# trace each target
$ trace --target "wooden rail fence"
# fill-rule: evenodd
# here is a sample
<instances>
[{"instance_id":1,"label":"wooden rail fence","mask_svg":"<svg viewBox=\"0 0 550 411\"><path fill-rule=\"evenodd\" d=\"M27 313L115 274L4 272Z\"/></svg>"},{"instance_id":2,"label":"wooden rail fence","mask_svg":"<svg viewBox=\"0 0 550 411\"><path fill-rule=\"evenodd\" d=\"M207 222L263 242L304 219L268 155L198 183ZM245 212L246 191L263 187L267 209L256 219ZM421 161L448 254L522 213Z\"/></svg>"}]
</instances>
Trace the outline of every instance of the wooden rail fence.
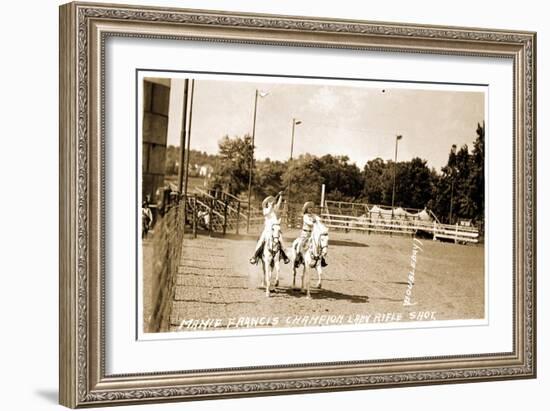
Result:
<instances>
[{"instance_id":1,"label":"wooden rail fence","mask_svg":"<svg viewBox=\"0 0 550 411\"><path fill-rule=\"evenodd\" d=\"M338 214L331 214L327 212L323 212L320 216L324 224L328 227L333 229L349 231L355 230L356 231L369 233L389 233L414 235L420 232L431 234L434 240L439 239L446 239L453 240L457 243L477 243L479 240L479 231L474 227L468 227L457 225L442 224L435 220L431 221L411 220L397 217L393 218L386 218L378 216L372 216L370 217L365 215L357 216Z\"/></svg>"}]
</instances>

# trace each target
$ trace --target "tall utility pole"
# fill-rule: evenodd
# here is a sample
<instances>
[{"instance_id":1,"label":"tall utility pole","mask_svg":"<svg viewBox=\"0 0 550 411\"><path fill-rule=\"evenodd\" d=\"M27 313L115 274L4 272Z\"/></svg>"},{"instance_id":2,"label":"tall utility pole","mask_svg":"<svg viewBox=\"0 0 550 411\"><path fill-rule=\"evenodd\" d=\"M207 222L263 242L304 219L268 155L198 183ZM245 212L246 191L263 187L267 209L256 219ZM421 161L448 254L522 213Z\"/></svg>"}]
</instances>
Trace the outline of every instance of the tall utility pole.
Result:
<instances>
[{"instance_id":1,"label":"tall utility pole","mask_svg":"<svg viewBox=\"0 0 550 411\"><path fill-rule=\"evenodd\" d=\"M248 197L247 227L246 229L249 234L250 223L251 203L251 196L252 176L252 172L254 160L254 153L255 135L257 112L257 107L259 94L259 90L256 88L255 94L254 111L253 118L252 139L251 143L252 147L252 154L250 158L249 170L248 191Z\"/></svg>"},{"instance_id":2,"label":"tall utility pole","mask_svg":"<svg viewBox=\"0 0 550 411\"><path fill-rule=\"evenodd\" d=\"M293 118L292 121L291 145L290 149L290 153L289 166L291 165L293 158L293 148L294 144L295 130L296 126L302 124L302 121L295 118ZM287 215L290 207L291 194L292 176L290 173L289 178L288 192L287 199Z\"/></svg>"},{"instance_id":3,"label":"tall utility pole","mask_svg":"<svg viewBox=\"0 0 550 411\"><path fill-rule=\"evenodd\" d=\"M248 192L248 201L247 224L247 233L249 233L250 225L251 201L251 192L253 171L254 157L254 149L256 128L257 110L258 102L258 98L267 96L270 93L256 89L255 94L254 107L253 122L252 135L251 140L252 150L249 167Z\"/></svg>"},{"instance_id":4,"label":"tall utility pole","mask_svg":"<svg viewBox=\"0 0 550 411\"><path fill-rule=\"evenodd\" d=\"M449 224L453 224L452 223L453 201L454 193L455 167L456 169L456 149L457 147L454 143L452 146L452 161L449 161L451 168L451 190L450 203L449 220Z\"/></svg>"},{"instance_id":5,"label":"tall utility pole","mask_svg":"<svg viewBox=\"0 0 550 411\"><path fill-rule=\"evenodd\" d=\"M450 203L449 220L449 224L452 224L452 220L453 204L454 185L454 176L453 174L451 181L451 190Z\"/></svg>"},{"instance_id":6,"label":"tall utility pole","mask_svg":"<svg viewBox=\"0 0 550 411\"><path fill-rule=\"evenodd\" d=\"M189 110L186 134L187 142L187 162L185 170L184 193L187 196L189 173L189 165L190 145L192 122L194 97L195 83L195 79L191 79L191 90L189 94L188 103Z\"/></svg>"},{"instance_id":7,"label":"tall utility pole","mask_svg":"<svg viewBox=\"0 0 550 411\"><path fill-rule=\"evenodd\" d=\"M187 122L187 106L188 88L189 80L185 78L184 82L183 103L182 124L180 138L180 151L179 156L178 179L178 191L180 195L184 194L183 190L184 174L185 147L186 132Z\"/></svg>"},{"instance_id":8,"label":"tall utility pole","mask_svg":"<svg viewBox=\"0 0 550 411\"><path fill-rule=\"evenodd\" d=\"M391 205L392 209L392 220L394 216L395 190L396 192L396 165L397 161L398 145L398 141L402 139L402 135L397 135L395 141L395 153L393 169L393 182L392 203Z\"/></svg>"}]
</instances>

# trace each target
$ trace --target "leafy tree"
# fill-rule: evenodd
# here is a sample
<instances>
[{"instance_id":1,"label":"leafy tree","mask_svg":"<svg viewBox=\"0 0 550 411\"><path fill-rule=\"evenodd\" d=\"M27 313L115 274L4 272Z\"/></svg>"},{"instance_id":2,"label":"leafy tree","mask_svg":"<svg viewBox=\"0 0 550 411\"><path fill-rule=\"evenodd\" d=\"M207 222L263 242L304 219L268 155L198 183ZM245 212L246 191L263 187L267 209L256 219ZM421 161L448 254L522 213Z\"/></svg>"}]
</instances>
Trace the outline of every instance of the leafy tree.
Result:
<instances>
[{"instance_id":1,"label":"leafy tree","mask_svg":"<svg viewBox=\"0 0 550 411\"><path fill-rule=\"evenodd\" d=\"M472 214L474 219L478 224L484 222L484 215L485 203L484 199L485 193L485 173L484 164L485 154L484 150L485 130L485 124L482 125L478 124L476 132L477 136L476 140L474 142L473 152L471 158L471 169L468 194L473 203L473 209Z\"/></svg>"},{"instance_id":2,"label":"leafy tree","mask_svg":"<svg viewBox=\"0 0 550 411\"><path fill-rule=\"evenodd\" d=\"M219 160L216 164L213 175L212 188L221 189L232 194L237 195L244 191L248 188L249 174L250 167L254 168L253 149L251 138L248 134L243 137L230 138L225 135L219 142Z\"/></svg>"},{"instance_id":3,"label":"leafy tree","mask_svg":"<svg viewBox=\"0 0 550 411\"><path fill-rule=\"evenodd\" d=\"M213 167L216 163L217 159L217 155L208 154L206 153L191 149L186 155L188 157L189 165L188 171L190 175L195 175L199 172L195 168L195 166L209 165ZM177 175L179 170L180 150L179 146L169 145L166 149L165 172L166 176Z\"/></svg>"},{"instance_id":4,"label":"leafy tree","mask_svg":"<svg viewBox=\"0 0 550 411\"><path fill-rule=\"evenodd\" d=\"M406 208L422 208L426 207L432 198L434 182L436 178L436 173L427 166L427 161L417 157L409 161L395 163L395 194L394 205ZM378 158L367 162L363 170L363 186L362 195L363 201L373 204L391 205L393 193L394 167L394 162L390 161L384 162L382 159Z\"/></svg>"},{"instance_id":5,"label":"leafy tree","mask_svg":"<svg viewBox=\"0 0 550 411\"><path fill-rule=\"evenodd\" d=\"M363 185L361 173L358 167L354 164L349 164L349 157L345 156L333 156L329 154L318 159L319 164L318 169L321 176L322 182L326 187L326 198L332 200L353 201L360 197Z\"/></svg>"},{"instance_id":6,"label":"leafy tree","mask_svg":"<svg viewBox=\"0 0 550 411\"><path fill-rule=\"evenodd\" d=\"M453 145L450 151L447 163L441 170L441 174L436 178L432 200L429 204L429 207L443 222L450 223L451 202L451 198L453 198L453 204L456 204L456 193L457 191L455 186L456 180L456 168L457 160L456 145Z\"/></svg>"},{"instance_id":7,"label":"leafy tree","mask_svg":"<svg viewBox=\"0 0 550 411\"><path fill-rule=\"evenodd\" d=\"M397 163L396 176L395 206L399 206L407 208L416 208L421 209L427 206L432 196L435 172L427 166L427 161L417 157L407 162ZM391 193L390 198L389 204L391 204ZM391 189L393 192L393 185ZM393 180L390 182L393 184Z\"/></svg>"},{"instance_id":8,"label":"leafy tree","mask_svg":"<svg viewBox=\"0 0 550 411\"><path fill-rule=\"evenodd\" d=\"M189 154L189 164L210 165L215 168L209 188L220 189L238 195L247 191L251 164L253 168L253 193L257 199L283 191L293 204L300 204L306 201L319 202L322 183L326 185L326 199L367 202L373 204L390 205L392 201L394 162L378 158L368 161L361 170L345 156L325 155L321 157L305 154L290 162L273 161L268 158L261 161L253 161L253 149L250 136L240 137L230 138L226 136L219 141L219 154L213 155L192 150ZM438 172L428 167L427 161L418 157L408 161L395 164L396 182L395 205L407 208L430 208L443 222L454 222L461 218L472 219L479 225L484 222L484 149L485 127L479 123L476 132L477 136L471 154L467 145L458 148L453 145L449 152L447 164ZM167 147L166 173L177 173L178 147Z\"/></svg>"},{"instance_id":9,"label":"leafy tree","mask_svg":"<svg viewBox=\"0 0 550 411\"><path fill-rule=\"evenodd\" d=\"M320 196L320 189L322 182L322 178L319 170L320 164L317 158L310 155L303 155L289 163L283 175L283 185L286 189L287 199L293 204L302 203L306 201L316 201Z\"/></svg>"},{"instance_id":10,"label":"leafy tree","mask_svg":"<svg viewBox=\"0 0 550 411\"><path fill-rule=\"evenodd\" d=\"M473 200L470 196L471 170L471 157L468 148L465 144L457 153L456 158L456 162L455 173L453 177L454 181L453 206L453 215L466 218L473 218L475 210L474 211L475 206Z\"/></svg>"},{"instance_id":11,"label":"leafy tree","mask_svg":"<svg viewBox=\"0 0 550 411\"><path fill-rule=\"evenodd\" d=\"M361 196L364 202L374 204L385 204L385 193L387 189L387 185L388 167L382 158L377 158L369 161L365 164L363 171L363 186Z\"/></svg>"},{"instance_id":12,"label":"leafy tree","mask_svg":"<svg viewBox=\"0 0 550 411\"><path fill-rule=\"evenodd\" d=\"M178 174L179 164L179 153L180 151L178 147L171 145L166 148L165 167L165 174L169 176Z\"/></svg>"},{"instance_id":13,"label":"leafy tree","mask_svg":"<svg viewBox=\"0 0 550 411\"><path fill-rule=\"evenodd\" d=\"M477 137L471 154L466 144L457 151L455 145L451 150L447 164L441 171L441 175L434 178L436 182L432 200L429 205L442 220L449 223L453 223L460 219L472 219L478 226L484 222L484 125L479 124L476 131Z\"/></svg>"},{"instance_id":14,"label":"leafy tree","mask_svg":"<svg viewBox=\"0 0 550 411\"><path fill-rule=\"evenodd\" d=\"M284 190L283 181L283 175L287 167L285 163L278 161L271 161L267 159L261 163L257 161L257 166L254 175L253 191L256 198L262 199L269 195L273 195L278 192Z\"/></svg>"},{"instance_id":15,"label":"leafy tree","mask_svg":"<svg viewBox=\"0 0 550 411\"><path fill-rule=\"evenodd\" d=\"M301 203L307 201L313 201L318 202L320 198L322 184L325 184L325 194L327 199L335 200L352 201L360 197L361 191L363 186L360 169L354 164L350 164L348 156L338 156L326 155L321 158L309 155L304 155L293 161L287 168L283 175L283 187L290 187L290 198L292 203Z\"/></svg>"}]
</instances>

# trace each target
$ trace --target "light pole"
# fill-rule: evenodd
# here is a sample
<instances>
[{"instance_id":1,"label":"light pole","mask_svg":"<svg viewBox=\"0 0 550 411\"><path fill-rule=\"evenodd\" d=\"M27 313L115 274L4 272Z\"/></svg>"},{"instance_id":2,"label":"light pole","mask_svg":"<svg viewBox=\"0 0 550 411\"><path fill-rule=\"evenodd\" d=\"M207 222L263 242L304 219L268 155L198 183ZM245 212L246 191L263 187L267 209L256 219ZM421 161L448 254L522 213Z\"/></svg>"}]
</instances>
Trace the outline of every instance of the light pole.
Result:
<instances>
[{"instance_id":1,"label":"light pole","mask_svg":"<svg viewBox=\"0 0 550 411\"><path fill-rule=\"evenodd\" d=\"M290 151L289 168L293 159L293 148L294 144L295 130L296 126L302 124L302 121L295 118L292 119L292 123L291 144ZM290 173L289 178L288 192L287 199L287 215L288 217L290 206L291 192L292 176Z\"/></svg>"},{"instance_id":2,"label":"light pole","mask_svg":"<svg viewBox=\"0 0 550 411\"><path fill-rule=\"evenodd\" d=\"M251 202L251 193L254 157L254 150L255 138L256 126L257 112L258 98L267 96L270 93L256 89L255 94L254 106L253 123L251 142L251 146L252 151L250 161L249 169L248 192L248 201L247 224L247 233L249 233L250 224Z\"/></svg>"},{"instance_id":3,"label":"light pole","mask_svg":"<svg viewBox=\"0 0 550 411\"><path fill-rule=\"evenodd\" d=\"M178 191L180 195L185 196L186 194L183 189L184 185L184 173L185 151L185 142L187 134L187 121L188 123L187 114L188 93L189 83L189 79L185 79L184 82L183 102L182 113L183 111L182 120L182 127L180 137L179 167L178 168Z\"/></svg>"},{"instance_id":4,"label":"light pole","mask_svg":"<svg viewBox=\"0 0 550 411\"><path fill-rule=\"evenodd\" d=\"M189 163L190 143L192 123L193 111L194 96L195 88L195 79L192 79L191 82L189 100L188 104L189 108L189 115L188 126L186 131L187 139L187 157L188 155L187 162L185 172L184 193L187 194L188 187L189 171Z\"/></svg>"},{"instance_id":5,"label":"light pole","mask_svg":"<svg viewBox=\"0 0 550 411\"><path fill-rule=\"evenodd\" d=\"M397 161L398 145L398 141L402 139L402 135L397 135L395 141L395 153L393 169L393 182L392 201L392 205L391 203L392 211L392 220L394 216L394 204L395 200L396 182L396 165Z\"/></svg>"},{"instance_id":6,"label":"light pole","mask_svg":"<svg viewBox=\"0 0 550 411\"><path fill-rule=\"evenodd\" d=\"M456 166L456 149L457 147L454 143L452 146L452 161L450 161L451 171L451 190L450 203L449 220L449 224L452 224L453 199L454 193L455 168Z\"/></svg>"}]
</instances>

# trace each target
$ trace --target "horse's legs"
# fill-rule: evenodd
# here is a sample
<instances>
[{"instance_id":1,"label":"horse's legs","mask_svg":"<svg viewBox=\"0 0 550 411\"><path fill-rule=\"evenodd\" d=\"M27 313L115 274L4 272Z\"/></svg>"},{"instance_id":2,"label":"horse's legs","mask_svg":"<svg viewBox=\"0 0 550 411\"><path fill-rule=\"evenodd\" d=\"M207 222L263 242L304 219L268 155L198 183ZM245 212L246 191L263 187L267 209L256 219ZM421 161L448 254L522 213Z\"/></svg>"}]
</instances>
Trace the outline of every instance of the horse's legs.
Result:
<instances>
[{"instance_id":1,"label":"horse's legs","mask_svg":"<svg viewBox=\"0 0 550 411\"><path fill-rule=\"evenodd\" d=\"M143 219L142 222L142 239L145 239L147 237L147 233L148 229L147 224L143 222Z\"/></svg>"},{"instance_id":2,"label":"horse's legs","mask_svg":"<svg viewBox=\"0 0 550 411\"><path fill-rule=\"evenodd\" d=\"M311 298L310 292L309 281L309 270L307 270L306 265L308 264L304 264L302 276L302 283L301 292L306 294L306 298Z\"/></svg>"},{"instance_id":3,"label":"horse's legs","mask_svg":"<svg viewBox=\"0 0 550 411\"><path fill-rule=\"evenodd\" d=\"M264 269L265 277L266 297L269 297L270 295L271 279L271 265L269 264L264 264L265 270Z\"/></svg>"},{"instance_id":4,"label":"horse's legs","mask_svg":"<svg viewBox=\"0 0 550 411\"><path fill-rule=\"evenodd\" d=\"M274 262L275 278L275 287L278 287L279 285L279 275L280 267L279 256L277 255Z\"/></svg>"},{"instance_id":5,"label":"horse's legs","mask_svg":"<svg viewBox=\"0 0 550 411\"><path fill-rule=\"evenodd\" d=\"M262 257L260 260L261 261L262 269L261 281L260 288L263 288L265 285L265 278L266 266L264 261Z\"/></svg>"},{"instance_id":6,"label":"horse's legs","mask_svg":"<svg viewBox=\"0 0 550 411\"><path fill-rule=\"evenodd\" d=\"M294 240L291 247L290 252L290 263L292 268L293 278L292 285L292 289L296 289L296 275L297 271L296 266L296 259L298 258L298 254L296 248L296 244L297 240Z\"/></svg>"},{"instance_id":7,"label":"horse's legs","mask_svg":"<svg viewBox=\"0 0 550 411\"><path fill-rule=\"evenodd\" d=\"M319 290L322 286L322 268L320 262L316 265L316 270L318 275L318 279L317 288L319 288Z\"/></svg>"},{"instance_id":8,"label":"horse's legs","mask_svg":"<svg viewBox=\"0 0 550 411\"><path fill-rule=\"evenodd\" d=\"M304 266L305 275L305 279L306 283L305 288L306 286L306 298L309 299L311 298L310 289L310 273L311 271L305 267Z\"/></svg>"}]
</instances>

